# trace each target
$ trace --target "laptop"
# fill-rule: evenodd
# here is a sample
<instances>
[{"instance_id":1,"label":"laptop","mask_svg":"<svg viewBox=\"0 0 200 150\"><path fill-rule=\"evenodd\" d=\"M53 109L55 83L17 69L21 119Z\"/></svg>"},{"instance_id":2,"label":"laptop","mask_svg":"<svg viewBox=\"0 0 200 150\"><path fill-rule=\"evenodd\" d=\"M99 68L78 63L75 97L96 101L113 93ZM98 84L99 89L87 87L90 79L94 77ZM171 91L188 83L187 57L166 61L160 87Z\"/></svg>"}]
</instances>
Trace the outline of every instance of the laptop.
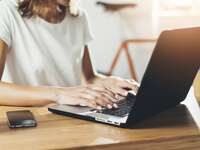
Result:
<instances>
[{"instance_id":1,"label":"laptop","mask_svg":"<svg viewBox=\"0 0 200 150\"><path fill-rule=\"evenodd\" d=\"M198 28L192 28L172 30L167 30L161 33L154 50L142 80L141 85L136 95L135 95L130 92L124 100L118 103L119 108L110 110L106 108L100 111L95 110L91 108L75 106L62 105L58 105L47 108L51 112L61 115L79 118L81 119L103 123L125 128L129 128L130 127L139 121L144 120L170 108L174 107L185 99L192 85L194 79L200 67L200 27Z\"/></svg>"}]
</instances>

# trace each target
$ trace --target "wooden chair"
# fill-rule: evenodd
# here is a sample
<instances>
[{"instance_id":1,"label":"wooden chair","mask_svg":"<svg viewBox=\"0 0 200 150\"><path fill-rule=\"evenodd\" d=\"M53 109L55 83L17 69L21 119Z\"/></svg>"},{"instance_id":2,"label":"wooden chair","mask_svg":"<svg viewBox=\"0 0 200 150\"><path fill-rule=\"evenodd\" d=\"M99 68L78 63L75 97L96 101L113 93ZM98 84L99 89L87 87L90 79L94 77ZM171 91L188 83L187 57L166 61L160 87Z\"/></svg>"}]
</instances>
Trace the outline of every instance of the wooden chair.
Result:
<instances>
[{"instance_id":1,"label":"wooden chair","mask_svg":"<svg viewBox=\"0 0 200 150\"><path fill-rule=\"evenodd\" d=\"M195 96L200 103L200 72L199 72L194 82L194 86Z\"/></svg>"},{"instance_id":2,"label":"wooden chair","mask_svg":"<svg viewBox=\"0 0 200 150\"><path fill-rule=\"evenodd\" d=\"M138 76L135 67L133 59L129 51L129 45L132 44L141 44L152 43L156 42L156 39L146 38L138 38L136 39L128 39L124 41L120 44L120 46L117 50L111 65L109 71L108 70L108 75L112 75L113 72L119 60L120 56L123 53L121 52L125 52L125 55L127 60L130 73L132 78L138 81ZM117 12L123 9L128 8L133 8L137 7L137 4L131 3L121 3L119 4L115 3L113 4L99 1L95 4L102 6L103 7L105 11L110 12Z\"/></svg>"},{"instance_id":3,"label":"wooden chair","mask_svg":"<svg viewBox=\"0 0 200 150\"><path fill-rule=\"evenodd\" d=\"M113 61L109 70L108 73L109 74L111 75L116 67L117 64L119 60L120 56L123 52L124 50L127 61L129 69L131 76L134 80L138 81L138 78L134 63L133 58L131 56L129 49L129 45L132 44L138 45L139 44L151 43L155 43L156 41L156 39L132 39L124 41L123 41L119 48L118 49L114 57Z\"/></svg>"}]
</instances>

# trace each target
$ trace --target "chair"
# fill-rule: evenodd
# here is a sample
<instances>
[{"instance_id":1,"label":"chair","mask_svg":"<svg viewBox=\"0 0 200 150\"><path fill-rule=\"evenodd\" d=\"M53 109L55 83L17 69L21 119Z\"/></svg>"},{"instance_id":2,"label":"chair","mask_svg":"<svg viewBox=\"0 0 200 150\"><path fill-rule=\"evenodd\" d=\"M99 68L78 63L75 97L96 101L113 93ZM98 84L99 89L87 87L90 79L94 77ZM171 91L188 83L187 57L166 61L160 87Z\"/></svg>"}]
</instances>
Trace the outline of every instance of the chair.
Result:
<instances>
[{"instance_id":1,"label":"chair","mask_svg":"<svg viewBox=\"0 0 200 150\"><path fill-rule=\"evenodd\" d=\"M200 71L197 75L197 76L194 82L194 86L195 96L199 102L200 100Z\"/></svg>"},{"instance_id":2,"label":"chair","mask_svg":"<svg viewBox=\"0 0 200 150\"><path fill-rule=\"evenodd\" d=\"M109 74L111 75L116 67L116 66L123 51L125 52L125 54L127 61L129 69L131 76L134 80L138 81L138 78L134 63L133 58L132 58L130 53L129 50L129 45L132 44L137 44L152 43L156 42L156 39L131 39L129 40L123 41L117 51L116 55L114 57L113 61L109 70L108 73Z\"/></svg>"},{"instance_id":3,"label":"chair","mask_svg":"<svg viewBox=\"0 0 200 150\"><path fill-rule=\"evenodd\" d=\"M152 38L132 38L130 39L126 39L122 41L118 49L117 50L111 65L107 74L110 75L112 75L113 72L116 67L117 64L122 53L125 52L125 55L127 60L130 73L132 78L138 81L138 76L135 67L133 58L131 56L129 49L129 45L132 44L138 44L155 43L156 41L156 39ZM108 3L100 1L99 0L96 4L101 6L103 7L105 11L110 12L118 12L122 10L123 9L130 8L135 9L133 8L137 7L137 4L131 3L124 3L116 4Z\"/></svg>"}]
</instances>

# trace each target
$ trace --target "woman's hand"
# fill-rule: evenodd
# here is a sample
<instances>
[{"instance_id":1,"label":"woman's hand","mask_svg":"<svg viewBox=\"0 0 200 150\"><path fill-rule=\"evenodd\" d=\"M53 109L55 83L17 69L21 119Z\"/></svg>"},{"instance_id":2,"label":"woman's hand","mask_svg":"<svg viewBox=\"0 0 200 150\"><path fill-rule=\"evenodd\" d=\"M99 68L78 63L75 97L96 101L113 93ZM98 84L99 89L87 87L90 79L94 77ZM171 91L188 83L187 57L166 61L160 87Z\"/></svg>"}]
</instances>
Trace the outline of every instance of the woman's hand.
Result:
<instances>
[{"instance_id":1,"label":"woman's hand","mask_svg":"<svg viewBox=\"0 0 200 150\"><path fill-rule=\"evenodd\" d=\"M139 85L136 81L132 80L125 80L121 78L117 77L110 77L98 76L94 81L93 79L93 83L99 86L100 87L104 88L111 92L115 94L115 98L118 99L120 99L121 96L124 97L128 95L128 91L132 91L136 93L137 93L138 87L139 89Z\"/></svg>"},{"instance_id":2,"label":"woman's hand","mask_svg":"<svg viewBox=\"0 0 200 150\"><path fill-rule=\"evenodd\" d=\"M116 100L113 93L108 90L105 89L105 88L94 85L87 85L85 86L76 87L66 88L58 88L56 94L56 98L55 98L57 103L62 104L73 105L86 106L97 109L102 109L102 107L106 107L110 109L115 108L117 108L117 105L114 103L118 100Z\"/></svg>"}]
</instances>

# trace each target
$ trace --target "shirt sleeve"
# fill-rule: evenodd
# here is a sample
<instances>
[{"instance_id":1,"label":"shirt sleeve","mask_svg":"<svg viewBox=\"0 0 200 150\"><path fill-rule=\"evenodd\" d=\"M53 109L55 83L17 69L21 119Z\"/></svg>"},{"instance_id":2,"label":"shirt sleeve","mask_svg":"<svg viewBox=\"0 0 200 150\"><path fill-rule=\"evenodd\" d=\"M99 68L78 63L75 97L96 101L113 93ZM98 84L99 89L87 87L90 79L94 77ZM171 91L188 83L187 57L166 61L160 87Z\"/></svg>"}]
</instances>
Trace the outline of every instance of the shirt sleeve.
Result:
<instances>
[{"instance_id":1,"label":"shirt sleeve","mask_svg":"<svg viewBox=\"0 0 200 150\"><path fill-rule=\"evenodd\" d=\"M11 36L10 27L9 14L7 9L8 9L4 4L4 2L2 1L0 1L0 39L4 41L8 46L9 48L11 44Z\"/></svg>"},{"instance_id":2,"label":"shirt sleeve","mask_svg":"<svg viewBox=\"0 0 200 150\"><path fill-rule=\"evenodd\" d=\"M85 43L86 45L95 38L94 37L94 36L91 30L91 28L88 20L88 16L87 12L84 11L83 14L83 34L84 38L83 36L84 41L84 45Z\"/></svg>"}]
</instances>

